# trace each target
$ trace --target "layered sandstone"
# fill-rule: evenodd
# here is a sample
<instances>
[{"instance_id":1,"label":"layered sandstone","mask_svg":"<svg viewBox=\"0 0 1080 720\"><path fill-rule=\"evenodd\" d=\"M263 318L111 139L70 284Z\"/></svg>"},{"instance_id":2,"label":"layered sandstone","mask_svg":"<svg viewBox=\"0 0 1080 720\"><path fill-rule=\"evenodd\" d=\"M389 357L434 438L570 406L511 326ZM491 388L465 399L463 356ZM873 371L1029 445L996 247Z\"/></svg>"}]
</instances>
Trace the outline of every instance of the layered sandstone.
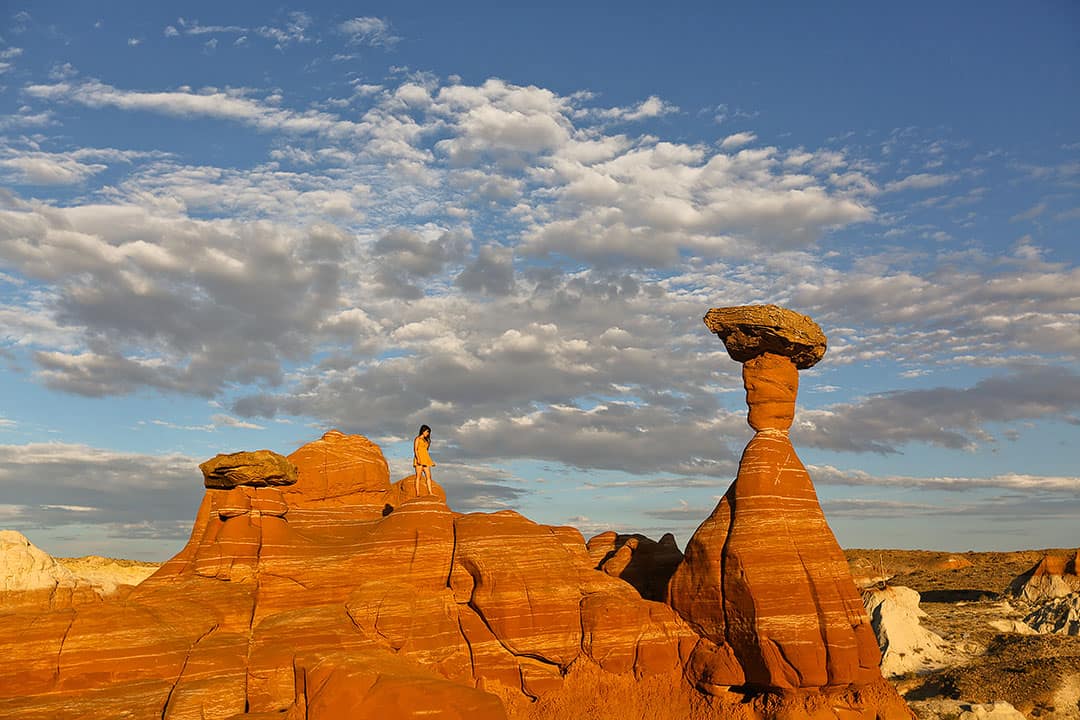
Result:
<instances>
[{"instance_id":1,"label":"layered sandstone","mask_svg":"<svg viewBox=\"0 0 1080 720\"><path fill-rule=\"evenodd\" d=\"M409 477L392 484L381 449L364 437L332 431L285 457L269 451L221 456L203 465L205 492L187 546L143 583L115 601L45 611L0 611L0 699L0 716L25 718L152 717L166 720L275 717L296 720L351 718L567 718L684 720L790 718L908 720L910 713L877 671L877 645L843 558L820 511L811 482L787 439L797 388L796 362L775 350L792 353L802 366L825 348L808 331L790 332L767 311L768 328L755 325L756 311L734 318L733 346L762 351L746 360L744 375L754 436L733 487L680 554L673 539L603 533L588 544L574 528L539 525L513 511L461 514L448 507L441 487L427 494Z\"/></svg>"},{"instance_id":2,"label":"layered sandstone","mask_svg":"<svg viewBox=\"0 0 1080 720\"><path fill-rule=\"evenodd\" d=\"M672 533L666 533L658 542L639 534L624 535L609 531L595 536L588 541L587 550L596 567L606 574L623 580L633 586L644 599L664 601L668 581L684 557Z\"/></svg>"},{"instance_id":3,"label":"layered sandstone","mask_svg":"<svg viewBox=\"0 0 1080 720\"><path fill-rule=\"evenodd\" d=\"M813 486L787 435L795 412L799 368L812 366L825 352L825 337L809 318L772 306L715 309L706 316L706 324L722 338L733 359L742 362L750 426L756 431L742 457L736 480L687 544L685 556L668 585L668 602L703 638L690 661L689 673L704 691L719 692L734 684L781 690L850 686L881 686L880 657L875 636L844 557L824 517Z\"/></svg>"},{"instance_id":4,"label":"layered sandstone","mask_svg":"<svg viewBox=\"0 0 1080 720\"><path fill-rule=\"evenodd\" d=\"M578 530L539 525L513 512L462 515L449 509L442 488L417 496L411 476L391 485L382 452L366 439L333 431L286 457L263 451L249 462L227 459L230 482L204 477L207 490L187 546L121 601L59 613L0 613L0 651L20 661L0 666L0 713L29 717L110 717L121 713L168 718L224 718L243 713L306 718L375 717L503 718L515 695L537 702L560 690L571 667L589 663L604 673L643 678L661 674L677 679L697 637L667 605L641 599L627 583L596 570Z\"/></svg>"}]
</instances>

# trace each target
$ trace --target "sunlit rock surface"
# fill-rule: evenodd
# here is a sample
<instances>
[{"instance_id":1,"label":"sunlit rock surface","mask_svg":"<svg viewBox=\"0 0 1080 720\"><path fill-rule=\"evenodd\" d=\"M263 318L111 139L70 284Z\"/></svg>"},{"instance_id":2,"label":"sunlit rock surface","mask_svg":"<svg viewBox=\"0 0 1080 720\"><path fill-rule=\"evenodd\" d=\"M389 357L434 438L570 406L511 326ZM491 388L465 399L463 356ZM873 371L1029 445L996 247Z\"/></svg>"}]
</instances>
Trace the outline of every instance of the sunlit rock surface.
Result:
<instances>
[{"instance_id":1,"label":"sunlit rock surface","mask_svg":"<svg viewBox=\"0 0 1080 720\"><path fill-rule=\"evenodd\" d=\"M206 490L187 546L142 584L117 598L86 606L0 609L0 715L24 718L271 718L323 720L342 718L565 718L687 720L714 718L908 719L912 714L877 670L877 645L843 558L822 515L810 481L787 439L797 387L796 364L788 356L765 352L747 360L744 376L755 431L732 489L680 555L673 538L600 535L587 545L577 529L540 525L514 512L460 514L447 506L442 488L419 494L411 477L392 483L382 450L365 438L334 431L284 457L268 451L216 459L204 469ZM792 341L789 352L803 353L806 343Z\"/></svg>"}]
</instances>

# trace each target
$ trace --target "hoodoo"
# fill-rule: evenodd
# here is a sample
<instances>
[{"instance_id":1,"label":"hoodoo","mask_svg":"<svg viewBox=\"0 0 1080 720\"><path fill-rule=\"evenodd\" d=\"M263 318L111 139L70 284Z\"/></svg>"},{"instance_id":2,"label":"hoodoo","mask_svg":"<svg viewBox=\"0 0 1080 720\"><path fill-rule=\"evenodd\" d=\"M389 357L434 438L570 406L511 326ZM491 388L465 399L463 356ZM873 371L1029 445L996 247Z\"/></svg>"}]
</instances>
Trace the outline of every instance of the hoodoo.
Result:
<instances>
[{"instance_id":1,"label":"hoodoo","mask_svg":"<svg viewBox=\"0 0 1080 720\"><path fill-rule=\"evenodd\" d=\"M0 716L30 719L133 717L169 720L396 718L562 720L570 718L680 720L733 719L908 720L912 714L879 673L876 641L842 555L825 521L809 478L786 437L794 412L798 368L811 366L824 352L824 337L809 319L776 307L711 311L712 325L743 363L753 436L731 489L680 554L674 539L603 533L587 544L577 529L539 525L513 511L461 514L448 507L441 487L417 496L412 477L392 484L382 450L362 436L331 431L285 457L269 450L218 456L202 465L205 493L187 546L148 579L118 599L87 605L0 608Z\"/></svg>"},{"instance_id":2,"label":"hoodoo","mask_svg":"<svg viewBox=\"0 0 1080 720\"><path fill-rule=\"evenodd\" d=\"M794 417L799 370L811 367L825 355L826 337L809 317L773 305L712 309L705 317L705 324L722 339L731 357L742 364L749 424L756 432L744 451L736 479L713 511L687 543L685 556L668 585L667 601L709 644L700 644L690 662L691 678L705 691L721 692L734 685L776 690L882 685L877 642L844 556L825 519L810 478L787 436Z\"/></svg>"}]
</instances>

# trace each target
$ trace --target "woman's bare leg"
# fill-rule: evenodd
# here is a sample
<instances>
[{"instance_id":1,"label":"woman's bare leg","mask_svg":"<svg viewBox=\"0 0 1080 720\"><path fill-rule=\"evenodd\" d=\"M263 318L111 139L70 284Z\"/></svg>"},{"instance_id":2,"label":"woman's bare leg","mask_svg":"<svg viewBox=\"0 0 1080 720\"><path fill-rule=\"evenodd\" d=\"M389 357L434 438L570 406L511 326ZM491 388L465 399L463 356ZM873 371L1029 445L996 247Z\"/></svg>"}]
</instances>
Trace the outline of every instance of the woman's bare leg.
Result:
<instances>
[{"instance_id":1,"label":"woman's bare leg","mask_svg":"<svg viewBox=\"0 0 1080 720\"><path fill-rule=\"evenodd\" d=\"M432 483L432 467L426 467L426 488L428 494L433 494Z\"/></svg>"},{"instance_id":2,"label":"woman's bare leg","mask_svg":"<svg viewBox=\"0 0 1080 720\"><path fill-rule=\"evenodd\" d=\"M420 478L422 466L417 465L415 468L414 488L416 496L419 496Z\"/></svg>"}]
</instances>

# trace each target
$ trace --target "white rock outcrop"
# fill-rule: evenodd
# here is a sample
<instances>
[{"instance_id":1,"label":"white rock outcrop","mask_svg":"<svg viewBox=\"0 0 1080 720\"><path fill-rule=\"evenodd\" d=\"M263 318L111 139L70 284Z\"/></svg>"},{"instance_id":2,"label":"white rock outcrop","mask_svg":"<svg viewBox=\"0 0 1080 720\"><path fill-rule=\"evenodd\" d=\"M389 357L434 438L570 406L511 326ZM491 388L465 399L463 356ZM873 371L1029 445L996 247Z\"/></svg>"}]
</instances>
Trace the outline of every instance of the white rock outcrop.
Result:
<instances>
[{"instance_id":1,"label":"white rock outcrop","mask_svg":"<svg viewBox=\"0 0 1080 720\"><path fill-rule=\"evenodd\" d=\"M48 554L34 545L22 533L12 530L0 530L0 592L16 592L50 590L61 588L75 588L80 581L77 577Z\"/></svg>"},{"instance_id":2,"label":"white rock outcrop","mask_svg":"<svg viewBox=\"0 0 1080 720\"><path fill-rule=\"evenodd\" d=\"M1038 633L1053 633L1069 635L1080 635L1080 593L1074 593L1066 596L1047 600L1040 604L1023 620Z\"/></svg>"},{"instance_id":3,"label":"white rock outcrop","mask_svg":"<svg viewBox=\"0 0 1080 720\"><path fill-rule=\"evenodd\" d=\"M881 672L888 678L911 672L922 672L939 668L947 664L952 653L949 643L938 635L921 626L921 619L927 614L919 608L920 594L911 588L899 586L890 586L883 589L875 588L863 592L864 605L870 617L882 653Z\"/></svg>"}]
</instances>

